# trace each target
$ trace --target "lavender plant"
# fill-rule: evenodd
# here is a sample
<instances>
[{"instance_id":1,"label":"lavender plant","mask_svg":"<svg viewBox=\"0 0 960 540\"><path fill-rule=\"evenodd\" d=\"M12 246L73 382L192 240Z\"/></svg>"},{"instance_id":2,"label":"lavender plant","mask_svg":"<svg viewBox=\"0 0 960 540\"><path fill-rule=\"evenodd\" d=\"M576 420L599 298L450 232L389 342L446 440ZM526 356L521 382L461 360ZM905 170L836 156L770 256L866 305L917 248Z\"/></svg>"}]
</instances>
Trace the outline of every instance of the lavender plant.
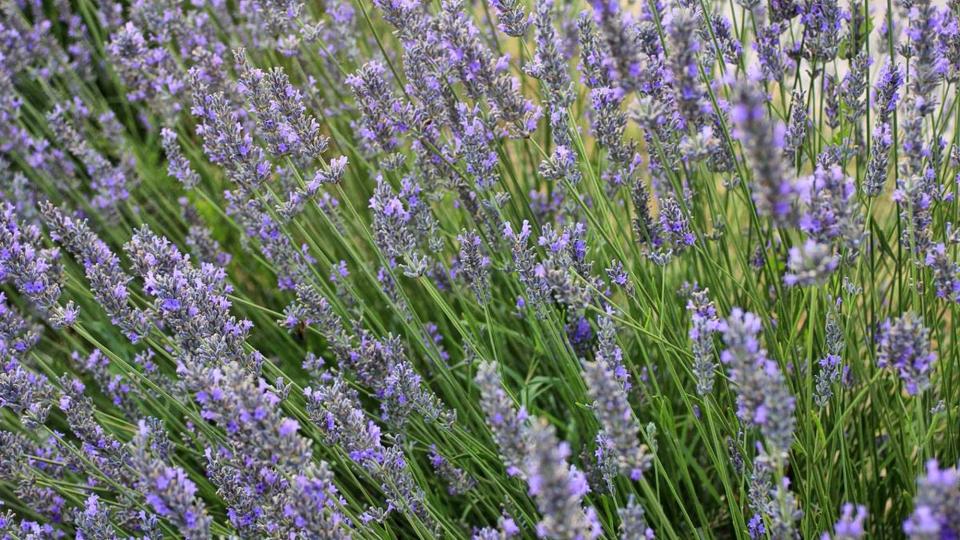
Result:
<instances>
[{"instance_id":1,"label":"lavender plant","mask_svg":"<svg viewBox=\"0 0 960 540\"><path fill-rule=\"evenodd\" d=\"M232 2L35 0L0 5L0 538L636 539L955 538L958 533L958 364L960 176L960 10L955 2L716 1L497 0L478 2L236 0Z\"/></svg>"}]
</instances>

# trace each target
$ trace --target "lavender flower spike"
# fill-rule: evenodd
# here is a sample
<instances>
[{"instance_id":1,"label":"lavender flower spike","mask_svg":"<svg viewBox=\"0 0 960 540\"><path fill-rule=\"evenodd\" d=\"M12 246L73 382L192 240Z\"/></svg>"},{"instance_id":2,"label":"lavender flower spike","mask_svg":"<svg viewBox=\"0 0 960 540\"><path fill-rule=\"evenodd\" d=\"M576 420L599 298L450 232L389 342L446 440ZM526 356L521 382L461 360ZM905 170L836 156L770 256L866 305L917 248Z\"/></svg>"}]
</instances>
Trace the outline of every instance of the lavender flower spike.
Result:
<instances>
[{"instance_id":1,"label":"lavender flower spike","mask_svg":"<svg viewBox=\"0 0 960 540\"><path fill-rule=\"evenodd\" d=\"M755 315L735 307L728 318L720 323L726 348L721 355L721 361L728 366L731 380L737 387L737 414L741 419L759 427L769 446L768 453L775 458L788 451L791 445L796 421L794 415L795 400L788 390L785 379L776 362L769 359L758 338L762 328L760 319Z\"/></svg>"},{"instance_id":2,"label":"lavender flower spike","mask_svg":"<svg viewBox=\"0 0 960 540\"><path fill-rule=\"evenodd\" d=\"M63 308L58 304L64 286L58 251L54 249L44 249L40 247L41 243L40 230L35 224L22 227L14 206L5 201L0 204L0 284L11 282L35 308L56 326L70 325L75 320L77 313L72 303Z\"/></svg>"},{"instance_id":3,"label":"lavender flower spike","mask_svg":"<svg viewBox=\"0 0 960 540\"><path fill-rule=\"evenodd\" d=\"M210 537L209 528L212 520L206 513L201 499L196 498L196 486L181 468L168 466L164 461L169 457L163 455L154 457L152 449L160 448L162 453L169 443L166 439L166 433L161 430L158 422L141 420L139 424L139 428L133 440L132 463L139 476L137 489L146 496L146 501L155 512L176 525L179 533L186 539L199 540Z\"/></svg>"},{"instance_id":4,"label":"lavender flower spike","mask_svg":"<svg viewBox=\"0 0 960 540\"><path fill-rule=\"evenodd\" d=\"M616 375L610 360L598 355L594 362L585 362L583 367L589 395L593 403L593 410L603 429L597 438L597 454L601 462L609 462L613 464L612 468L634 480L639 480L645 469L649 467L650 458L646 452L646 448L639 443L640 426L629 403L626 391ZM609 477L604 479L612 485L614 479Z\"/></svg>"},{"instance_id":5,"label":"lavender flower spike","mask_svg":"<svg viewBox=\"0 0 960 540\"><path fill-rule=\"evenodd\" d=\"M655 536L653 529L648 526L645 516L645 512L643 506L638 502L632 493L628 500L627 506L619 509L618 512L621 522L620 527L620 540L653 540Z\"/></svg>"},{"instance_id":6,"label":"lavender flower spike","mask_svg":"<svg viewBox=\"0 0 960 540\"><path fill-rule=\"evenodd\" d=\"M802 246L790 248L787 266L789 271L784 277L784 283L788 286L809 286L821 284L837 267L839 263L839 258L833 254L833 249L829 245L819 243L811 239L807 239Z\"/></svg>"},{"instance_id":7,"label":"lavender flower spike","mask_svg":"<svg viewBox=\"0 0 960 540\"><path fill-rule=\"evenodd\" d=\"M686 307L691 314L691 325L688 335L692 343L692 349L694 357L693 370L696 380L697 392L701 397L705 397L712 392L717 365L715 359L714 352L715 348L713 335L720 329L720 323L715 306L708 296L709 291L705 289L695 289L691 291Z\"/></svg>"},{"instance_id":8,"label":"lavender flower spike","mask_svg":"<svg viewBox=\"0 0 960 540\"><path fill-rule=\"evenodd\" d=\"M522 3L517 0L489 0L496 11L499 21L499 27L505 34L515 37L520 37L524 35L531 22L531 17L524 12Z\"/></svg>"},{"instance_id":9,"label":"lavender flower spike","mask_svg":"<svg viewBox=\"0 0 960 540\"><path fill-rule=\"evenodd\" d=\"M599 537L602 532L594 508L583 509L582 497L590 490L582 473L570 467L566 460L570 453L569 444L558 441L553 427L541 419L530 426L527 434L529 449L525 463L530 494L534 496L543 518L537 526L537 533L539 537L573 540L587 540Z\"/></svg>"},{"instance_id":10,"label":"lavender flower spike","mask_svg":"<svg viewBox=\"0 0 960 540\"><path fill-rule=\"evenodd\" d=\"M769 216L779 225L793 225L796 217L795 201L796 197L796 188L783 160L784 136L784 128L782 124L776 123L767 116L765 106L767 99L762 90L756 83L740 81L735 85L732 96L733 105L730 116L735 128L735 135L743 146L745 156L752 173L751 192L759 214Z\"/></svg>"},{"instance_id":11,"label":"lavender flower spike","mask_svg":"<svg viewBox=\"0 0 960 540\"><path fill-rule=\"evenodd\" d=\"M855 505L851 503L845 503L842 507L842 514L840 518L834 526L833 534L824 532L820 540L859 540L865 537L866 533L864 526L868 513L866 507L862 505Z\"/></svg>"},{"instance_id":12,"label":"lavender flower spike","mask_svg":"<svg viewBox=\"0 0 960 540\"><path fill-rule=\"evenodd\" d=\"M509 475L516 476L523 474L523 462L528 450L528 444L525 435L527 416L525 409L517 410L512 400L503 389L496 363L488 362L480 365L476 377L476 382L480 388L482 397L481 404Z\"/></svg>"},{"instance_id":13,"label":"lavender flower spike","mask_svg":"<svg viewBox=\"0 0 960 540\"><path fill-rule=\"evenodd\" d=\"M896 370L906 386L908 394L915 395L924 391L930 384L929 375L938 356L930 350L929 331L918 316L912 313L908 313L896 318L887 320L882 324L878 341L877 359L879 367Z\"/></svg>"},{"instance_id":14,"label":"lavender flower spike","mask_svg":"<svg viewBox=\"0 0 960 540\"><path fill-rule=\"evenodd\" d=\"M917 491L914 510L910 517L903 523L903 532L912 540L945 540L957 538L960 534L960 474L957 467L941 469L936 459L926 462L926 474L917 480Z\"/></svg>"}]
</instances>

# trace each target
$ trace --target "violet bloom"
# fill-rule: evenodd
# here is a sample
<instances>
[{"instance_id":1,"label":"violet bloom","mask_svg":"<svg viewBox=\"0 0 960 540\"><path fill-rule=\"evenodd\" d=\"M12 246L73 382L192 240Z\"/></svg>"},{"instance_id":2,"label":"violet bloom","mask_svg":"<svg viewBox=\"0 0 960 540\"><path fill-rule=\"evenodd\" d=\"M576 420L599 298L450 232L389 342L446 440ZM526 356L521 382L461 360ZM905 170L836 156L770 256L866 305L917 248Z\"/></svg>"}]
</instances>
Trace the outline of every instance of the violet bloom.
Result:
<instances>
[{"instance_id":1,"label":"violet bloom","mask_svg":"<svg viewBox=\"0 0 960 540\"><path fill-rule=\"evenodd\" d=\"M569 444L557 440L554 428L541 418L526 429L526 437L528 444L525 462L529 492L536 500L542 519L537 525L537 533L541 538L576 539L590 540L598 537L603 533L595 511L592 507L584 507L582 499L589 490L584 474L569 466L567 462L570 453Z\"/></svg>"},{"instance_id":2,"label":"violet bloom","mask_svg":"<svg viewBox=\"0 0 960 540\"><path fill-rule=\"evenodd\" d=\"M899 203L900 215L903 224L902 229L901 244L917 253L923 253L932 242L933 232L932 228L934 217L933 211L934 202L941 198L941 187L935 177L932 169L928 169L923 175L903 176L897 179L897 188L893 194L893 200Z\"/></svg>"},{"instance_id":3,"label":"violet bloom","mask_svg":"<svg viewBox=\"0 0 960 540\"><path fill-rule=\"evenodd\" d=\"M536 32L536 49L533 61L525 67L526 73L540 80L544 93L544 100L547 106L548 118L555 146L551 159L546 162L553 164L556 172L547 175L548 179L557 180L567 177L574 183L579 180L579 176L574 170L575 166L561 167L557 165L576 159L568 149L573 142L568 120L568 111L574 100L574 87L569 74L568 61L562 54L563 45L558 37L552 21L553 0L542 0L537 3L535 20ZM541 170L546 166L542 163Z\"/></svg>"},{"instance_id":4,"label":"violet bloom","mask_svg":"<svg viewBox=\"0 0 960 540\"><path fill-rule=\"evenodd\" d=\"M825 406L833 395L833 385L842 375L847 376L849 372L849 366L842 366L842 359L841 355L845 346L843 333L838 320L838 312L841 304L839 299L827 312L825 327L825 339L826 355L817 361L820 368L816 376L814 396L814 402L820 407Z\"/></svg>"},{"instance_id":5,"label":"violet bloom","mask_svg":"<svg viewBox=\"0 0 960 540\"><path fill-rule=\"evenodd\" d=\"M440 37L446 46L448 64L464 85L471 97L477 100L486 99L494 118L509 124L516 135L525 136L535 129L541 111L522 96L518 80L510 75L506 58L496 58L480 37L480 33L466 12L462 0L444 0L437 21Z\"/></svg>"},{"instance_id":6,"label":"violet bloom","mask_svg":"<svg viewBox=\"0 0 960 540\"><path fill-rule=\"evenodd\" d=\"M338 357L340 367L354 373L360 383L370 387L380 402L381 418L400 432L412 414L417 413L426 421L449 427L455 419L455 413L446 407L413 367L399 338L390 334L380 339L364 330L360 330L356 344L347 350L339 350L346 354Z\"/></svg>"},{"instance_id":7,"label":"violet bloom","mask_svg":"<svg viewBox=\"0 0 960 540\"><path fill-rule=\"evenodd\" d=\"M260 134L268 143L274 156L291 155L303 163L310 163L320 157L327 150L328 138L321 133L320 126L315 117L307 112L307 105L301 91L293 85L282 68L276 67L266 72L250 66L242 48L234 52L240 79L237 92L244 96L256 115L257 127Z\"/></svg>"},{"instance_id":8,"label":"violet bloom","mask_svg":"<svg viewBox=\"0 0 960 540\"><path fill-rule=\"evenodd\" d=\"M912 313L906 313L900 317L888 319L882 323L877 341L877 356L878 366L896 371L906 387L908 394L915 395L924 391L930 384L929 376L938 355L930 350L929 330L924 326L921 318Z\"/></svg>"},{"instance_id":9,"label":"violet bloom","mask_svg":"<svg viewBox=\"0 0 960 540\"><path fill-rule=\"evenodd\" d=\"M693 369L698 396L705 397L712 392L717 366L714 355L715 348L713 335L719 331L721 326L714 303L710 299L708 289L694 289L690 293L686 308L691 315L691 325L688 332L694 357L693 364Z\"/></svg>"},{"instance_id":10,"label":"violet bloom","mask_svg":"<svg viewBox=\"0 0 960 540\"><path fill-rule=\"evenodd\" d=\"M604 313L597 316L597 345L595 355L604 360L613 371L613 375L626 392L630 392L632 385L629 372L626 367L623 360L623 351L616 342L617 327L613 319L615 311L612 307L607 306Z\"/></svg>"},{"instance_id":11,"label":"violet bloom","mask_svg":"<svg viewBox=\"0 0 960 540\"><path fill-rule=\"evenodd\" d=\"M482 397L480 404L483 410L509 476L519 476L524 474L524 459L528 452L528 443L525 436L527 417L525 409L517 409L512 399L503 388L496 364L488 362L480 365L476 377L476 382L480 389Z\"/></svg>"},{"instance_id":12,"label":"violet bloom","mask_svg":"<svg viewBox=\"0 0 960 540\"><path fill-rule=\"evenodd\" d=\"M475 487L476 481L472 476L455 466L438 452L436 445L431 445L429 455L430 464L437 476L447 484L447 490L450 495L463 495Z\"/></svg>"},{"instance_id":13,"label":"violet bloom","mask_svg":"<svg viewBox=\"0 0 960 540\"><path fill-rule=\"evenodd\" d=\"M755 315L735 307L728 318L721 322L720 328L727 348L721 355L721 361L728 366L730 377L737 390L737 417L760 428L769 446L768 452L774 456L787 452L791 446L796 419L794 415L795 400L789 392L786 379L776 363L768 358L766 351L760 345L759 338L762 328L760 319Z\"/></svg>"},{"instance_id":14,"label":"violet bloom","mask_svg":"<svg viewBox=\"0 0 960 540\"><path fill-rule=\"evenodd\" d=\"M76 540L117 540L118 538L111 522L110 506L100 504L97 494L91 494L85 501L82 509L78 508L74 510L73 519L76 530ZM0 533L4 532L0 525Z\"/></svg>"},{"instance_id":15,"label":"violet bloom","mask_svg":"<svg viewBox=\"0 0 960 540\"><path fill-rule=\"evenodd\" d=\"M41 247L40 227L32 224L22 225L14 206L5 201L0 204L0 284L10 282L42 314L56 327L72 324L76 320L77 310L71 301L64 308L58 304L64 287L64 279L59 261L59 252L55 249Z\"/></svg>"},{"instance_id":16,"label":"violet bloom","mask_svg":"<svg viewBox=\"0 0 960 540\"><path fill-rule=\"evenodd\" d=\"M539 317L545 312L550 294L550 288L545 275L546 270L539 261L536 253L529 245L531 230L529 222L524 220L519 232L515 232L512 225L508 222L504 223L503 236L507 241L512 243L513 260L510 269L517 272L519 279L525 290L525 306L528 304L535 309Z\"/></svg>"},{"instance_id":17,"label":"violet bloom","mask_svg":"<svg viewBox=\"0 0 960 540\"><path fill-rule=\"evenodd\" d=\"M766 81L779 81L783 79L784 74L788 67L786 58L783 52L781 44L781 35L784 26L776 22L772 22L760 28L754 46L757 52L761 74Z\"/></svg>"},{"instance_id":18,"label":"violet bloom","mask_svg":"<svg viewBox=\"0 0 960 540\"><path fill-rule=\"evenodd\" d=\"M817 62L827 62L836 57L840 42L840 31L843 21L850 17L838 5L837 0L814 0L807 3L802 9L801 20L803 24L803 51L806 56Z\"/></svg>"},{"instance_id":19,"label":"violet bloom","mask_svg":"<svg viewBox=\"0 0 960 540\"><path fill-rule=\"evenodd\" d=\"M400 99L395 97L392 90L385 77L386 70L381 63L373 61L364 65L346 79L346 83L352 90L361 115L360 136L365 140L386 152L396 149L400 143L398 137L409 129L409 109Z\"/></svg>"},{"instance_id":20,"label":"violet bloom","mask_svg":"<svg viewBox=\"0 0 960 540\"><path fill-rule=\"evenodd\" d=\"M524 12L522 3L517 0L489 0L496 11L499 22L498 28L509 36L516 37L522 37L525 33L531 21L531 17Z\"/></svg>"},{"instance_id":21,"label":"violet bloom","mask_svg":"<svg viewBox=\"0 0 960 540\"><path fill-rule=\"evenodd\" d=\"M0 372L0 408L8 409L14 413L25 427L30 428L41 426L46 420L50 409L55 403L57 395L56 390L46 377L40 374L36 374L22 366L19 362L8 362Z\"/></svg>"},{"instance_id":22,"label":"violet bloom","mask_svg":"<svg viewBox=\"0 0 960 540\"><path fill-rule=\"evenodd\" d=\"M871 154L863 187L865 194L869 196L878 196L882 191L888 175L889 161L889 154L895 142L892 135L891 116L896 107L899 96L899 90L903 81L903 74L897 66L889 63L882 66L876 86L873 99L877 114L871 141Z\"/></svg>"},{"instance_id":23,"label":"violet bloom","mask_svg":"<svg viewBox=\"0 0 960 540\"><path fill-rule=\"evenodd\" d=\"M846 108L848 121L855 124L866 111L866 104L862 97L867 89L869 70L873 60L863 51L851 59L849 71L845 74L839 88L842 100Z\"/></svg>"},{"instance_id":24,"label":"violet bloom","mask_svg":"<svg viewBox=\"0 0 960 540\"><path fill-rule=\"evenodd\" d=\"M681 204L672 196L665 196L660 199L660 212L658 217L659 225L659 240L661 250L667 249L671 254L679 254L695 243L696 237L691 228L690 222Z\"/></svg>"},{"instance_id":25,"label":"violet bloom","mask_svg":"<svg viewBox=\"0 0 960 540\"><path fill-rule=\"evenodd\" d=\"M800 246L790 247L787 265L788 272L784 276L784 283L788 286L813 286L821 284L835 271L839 263L839 257L834 254L833 249L830 245L819 243L809 238Z\"/></svg>"},{"instance_id":26,"label":"violet bloom","mask_svg":"<svg viewBox=\"0 0 960 540\"><path fill-rule=\"evenodd\" d=\"M0 290L0 366L11 366L16 364L18 360L24 358L27 352L39 341L41 328L37 325L31 323L21 316L14 305L8 303L5 293Z\"/></svg>"},{"instance_id":27,"label":"violet bloom","mask_svg":"<svg viewBox=\"0 0 960 540\"><path fill-rule=\"evenodd\" d=\"M490 258L485 253L480 236L473 232L464 231L457 237L460 244L460 249L458 261L459 265L459 273L474 293L478 301L482 304L490 299L490 283L489 268L491 264Z\"/></svg>"},{"instance_id":28,"label":"violet bloom","mask_svg":"<svg viewBox=\"0 0 960 540\"><path fill-rule=\"evenodd\" d=\"M926 474L917 479L917 491L914 501L914 510L910 517L903 523L903 532L912 540L944 540L956 538L960 535L960 483L960 474L957 467L941 469L937 460L932 459L926 463Z\"/></svg>"},{"instance_id":29,"label":"violet bloom","mask_svg":"<svg viewBox=\"0 0 960 540\"><path fill-rule=\"evenodd\" d=\"M851 503L845 503L841 508L841 516L834 526L834 529L832 534L826 532L821 536L821 540L860 540L866 536L864 525L869 513L864 505L855 505Z\"/></svg>"},{"instance_id":30,"label":"violet bloom","mask_svg":"<svg viewBox=\"0 0 960 540\"><path fill-rule=\"evenodd\" d=\"M580 58L580 70L583 84L588 88L611 87L617 75L616 62L612 57L606 43L601 38L594 23L588 13L584 12L578 17L578 38L581 51Z\"/></svg>"},{"instance_id":31,"label":"violet bloom","mask_svg":"<svg viewBox=\"0 0 960 540\"><path fill-rule=\"evenodd\" d=\"M389 506L413 514L428 522L433 522L426 511L425 495L413 476L401 447L384 445L381 429L376 423L367 419L365 413L359 404L357 395L340 375L333 377L328 375L327 379L315 388L305 388L304 393L307 402L306 410L314 424L321 429L328 444L337 444L346 452L350 459L362 467L382 484Z\"/></svg>"},{"instance_id":32,"label":"violet bloom","mask_svg":"<svg viewBox=\"0 0 960 540\"><path fill-rule=\"evenodd\" d=\"M655 534L653 530L647 523L643 506L638 502L633 494L629 494L627 506L618 509L618 515L620 519L620 540L654 540Z\"/></svg>"},{"instance_id":33,"label":"violet bloom","mask_svg":"<svg viewBox=\"0 0 960 540\"><path fill-rule=\"evenodd\" d=\"M507 540L520 534L520 530L515 521L505 513L498 520L498 524L497 528L490 527L486 527L476 530L470 540Z\"/></svg>"},{"instance_id":34,"label":"violet bloom","mask_svg":"<svg viewBox=\"0 0 960 540\"><path fill-rule=\"evenodd\" d=\"M621 109L623 94L620 89L605 87L593 89L590 94L594 114L591 123L591 127L599 145L606 150L609 165L602 175L612 189L632 185L640 162L640 158L636 148L636 142L625 137L626 123L626 115Z\"/></svg>"},{"instance_id":35,"label":"violet bloom","mask_svg":"<svg viewBox=\"0 0 960 540\"><path fill-rule=\"evenodd\" d=\"M136 489L143 494L147 503L154 512L174 524L185 539L199 540L210 537L209 530L212 520L207 514L201 498L197 497L197 487L182 468L170 466L166 463L171 456L165 454L170 444L158 422L141 420L131 445L131 464L138 477ZM161 455L154 455L159 448Z\"/></svg>"},{"instance_id":36,"label":"violet bloom","mask_svg":"<svg viewBox=\"0 0 960 540\"><path fill-rule=\"evenodd\" d=\"M171 129L164 127L161 131L161 138L162 146L168 162L168 174L179 181L188 190L195 188L199 183L201 179L184 154L177 140L177 134Z\"/></svg>"},{"instance_id":37,"label":"violet bloom","mask_svg":"<svg viewBox=\"0 0 960 540\"><path fill-rule=\"evenodd\" d=\"M731 120L735 127L735 135L741 142L747 162L752 172L751 192L759 214L769 216L779 225L793 225L796 217L795 201L796 197L796 188L783 160L784 134L783 125L774 122L767 114L765 106L767 99L760 87L754 83L741 81L734 87L732 99L733 104L730 114Z\"/></svg>"},{"instance_id":38,"label":"violet bloom","mask_svg":"<svg viewBox=\"0 0 960 540\"><path fill-rule=\"evenodd\" d=\"M605 43L605 47L609 52L607 57L613 68L611 72L617 89L624 93L640 88L643 68L643 60L642 41L638 39L638 26L630 14L624 12L621 8L619 2L613 2L605 0L592 0L593 18Z\"/></svg>"},{"instance_id":39,"label":"violet bloom","mask_svg":"<svg viewBox=\"0 0 960 540\"><path fill-rule=\"evenodd\" d=\"M942 243L936 243L927 248L924 260L924 265L931 270L937 297L951 301L960 302L960 265L953 261L948 252L947 246Z\"/></svg>"},{"instance_id":40,"label":"violet bloom","mask_svg":"<svg viewBox=\"0 0 960 540\"><path fill-rule=\"evenodd\" d=\"M831 165L818 165L813 175L805 178L798 184L802 209L799 221L799 227L812 238L821 243L839 242L849 249L854 250L859 246L862 233L862 218L855 197L856 188L853 179L845 174L838 164Z\"/></svg>"},{"instance_id":41,"label":"violet bloom","mask_svg":"<svg viewBox=\"0 0 960 540\"><path fill-rule=\"evenodd\" d=\"M483 116L480 108L476 106L471 109L462 104L458 104L457 109L460 119L459 129L455 131L453 144L457 153L463 156L466 167L466 172L474 178L477 191L482 193L496 186L500 181L500 175L497 169L500 161L496 151L495 142L497 131L494 123L486 120Z\"/></svg>"},{"instance_id":42,"label":"violet bloom","mask_svg":"<svg viewBox=\"0 0 960 540\"><path fill-rule=\"evenodd\" d=\"M887 123L895 109L900 96L898 95L903 82L904 75L899 66L888 62L881 67L874 89L873 103L877 113L877 123Z\"/></svg>"},{"instance_id":43,"label":"violet bloom","mask_svg":"<svg viewBox=\"0 0 960 540\"><path fill-rule=\"evenodd\" d=\"M196 66L190 70L193 103L191 111L198 122L197 133L202 137L204 151L212 163L220 165L224 168L230 180L247 190L254 190L270 176L272 167L265 157L262 148L254 142L253 135L242 121L237 111L222 92L212 91Z\"/></svg>"},{"instance_id":44,"label":"violet bloom","mask_svg":"<svg viewBox=\"0 0 960 540\"><path fill-rule=\"evenodd\" d=\"M110 318L110 322L118 326L132 342L136 342L150 331L152 325L149 313L134 306L129 299L130 294L126 284L132 279L120 268L120 259L111 251L109 246L91 230L85 219L78 219L67 215L58 208L49 203L45 203L39 208L50 231L50 237L61 244L81 263L94 297Z\"/></svg>"},{"instance_id":45,"label":"violet bloom","mask_svg":"<svg viewBox=\"0 0 960 540\"><path fill-rule=\"evenodd\" d=\"M605 357L598 355L594 362L585 362L583 368L589 396L592 402L594 413L603 428L597 437L597 453L598 461L612 466L602 466L607 484L612 488L615 478L606 474L607 470L615 471L637 482L648 467L651 458L647 455L645 447L639 443L640 433L640 425L629 403L627 393L617 377L612 366Z\"/></svg>"},{"instance_id":46,"label":"violet bloom","mask_svg":"<svg viewBox=\"0 0 960 540\"><path fill-rule=\"evenodd\" d=\"M794 92L791 101L789 122L786 129L784 147L784 157L790 164L794 163L801 148L807 133L809 121L805 94L799 86Z\"/></svg>"},{"instance_id":47,"label":"violet bloom","mask_svg":"<svg viewBox=\"0 0 960 540\"><path fill-rule=\"evenodd\" d=\"M291 190L287 197L287 201L279 205L277 209L281 217L288 220L299 214L308 203L316 199L322 187L326 185L340 183L347 166L347 159L344 155L331 160L329 164L316 171L312 179L306 182L304 187Z\"/></svg>"},{"instance_id":48,"label":"violet bloom","mask_svg":"<svg viewBox=\"0 0 960 540\"><path fill-rule=\"evenodd\" d=\"M699 13L683 8L674 8L666 15L665 26L670 54L667 59L670 70L675 104L680 114L682 124L680 128L690 132L698 131L707 120L710 107L707 93L701 81L698 59L701 48L697 31L701 22Z\"/></svg>"},{"instance_id":49,"label":"violet bloom","mask_svg":"<svg viewBox=\"0 0 960 540\"><path fill-rule=\"evenodd\" d=\"M133 172L133 165L128 157L121 159L119 164L114 165L109 158L94 148L80 131L71 117L71 107L58 106L48 115L47 120L57 139L82 163L94 193L90 203L93 208L103 213L111 221L117 217L121 204L128 199L137 177Z\"/></svg>"}]
</instances>

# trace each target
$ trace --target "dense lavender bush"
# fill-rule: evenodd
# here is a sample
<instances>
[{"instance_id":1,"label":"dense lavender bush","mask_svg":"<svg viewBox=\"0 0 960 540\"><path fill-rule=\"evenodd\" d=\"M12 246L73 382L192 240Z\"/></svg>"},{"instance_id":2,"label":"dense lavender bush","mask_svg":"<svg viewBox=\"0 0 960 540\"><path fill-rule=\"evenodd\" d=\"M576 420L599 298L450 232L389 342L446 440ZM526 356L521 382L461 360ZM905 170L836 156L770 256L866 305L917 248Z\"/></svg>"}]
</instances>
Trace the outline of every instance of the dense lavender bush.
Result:
<instances>
[{"instance_id":1,"label":"dense lavender bush","mask_svg":"<svg viewBox=\"0 0 960 540\"><path fill-rule=\"evenodd\" d=\"M960 2L707 1L442 0L211 1L11 0L0 5L0 539L238 538L315 539L771 539L960 538L960 349L954 324L960 316Z\"/></svg>"}]
</instances>

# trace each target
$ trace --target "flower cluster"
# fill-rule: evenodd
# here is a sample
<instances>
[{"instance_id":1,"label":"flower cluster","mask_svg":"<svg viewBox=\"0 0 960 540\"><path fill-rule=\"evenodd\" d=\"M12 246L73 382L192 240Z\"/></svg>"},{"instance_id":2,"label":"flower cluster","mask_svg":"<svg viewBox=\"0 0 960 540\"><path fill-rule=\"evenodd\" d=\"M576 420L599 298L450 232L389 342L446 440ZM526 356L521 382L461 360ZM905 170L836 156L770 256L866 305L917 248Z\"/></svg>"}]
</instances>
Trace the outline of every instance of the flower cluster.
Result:
<instances>
[{"instance_id":1,"label":"flower cluster","mask_svg":"<svg viewBox=\"0 0 960 540\"><path fill-rule=\"evenodd\" d=\"M903 532L912 540L917 540L929 538L947 538L960 532L960 510L957 506L957 501L960 494L960 475L956 466L942 470L937 460L931 460L926 463L926 474L917 479L917 493L915 501L915 508L909 519L903 523Z\"/></svg>"},{"instance_id":2,"label":"flower cluster","mask_svg":"<svg viewBox=\"0 0 960 540\"><path fill-rule=\"evenodd\" d=\"M771 454L786 452L792 444L796 420L794 416L795 400L790 393L784 376L776 362L768 358L759 341L762 328L761 320L753 314L734 307L727 319L721 321L720 328L726 348L721 355L721 359L728 367L731 380L737 385L738 399L737 416L743 420L759 427L770 447Z\"/></svg>"},{"instance_id":3,"label":"flower cluster","mask_svg":"<svg viewBox=\"0 0 960 540\"><path fill-rule=\"evenodd\" d=\"M930 372L937 358L936 353L930 350L929 330L925 327L922 320L915 313L907 313L900 317L886 320L882 323L877 341L877 362L880 367L895 370L903 382L909 394L913 395L923 392L929 385Z\"/></svg>"}]
</instances>

